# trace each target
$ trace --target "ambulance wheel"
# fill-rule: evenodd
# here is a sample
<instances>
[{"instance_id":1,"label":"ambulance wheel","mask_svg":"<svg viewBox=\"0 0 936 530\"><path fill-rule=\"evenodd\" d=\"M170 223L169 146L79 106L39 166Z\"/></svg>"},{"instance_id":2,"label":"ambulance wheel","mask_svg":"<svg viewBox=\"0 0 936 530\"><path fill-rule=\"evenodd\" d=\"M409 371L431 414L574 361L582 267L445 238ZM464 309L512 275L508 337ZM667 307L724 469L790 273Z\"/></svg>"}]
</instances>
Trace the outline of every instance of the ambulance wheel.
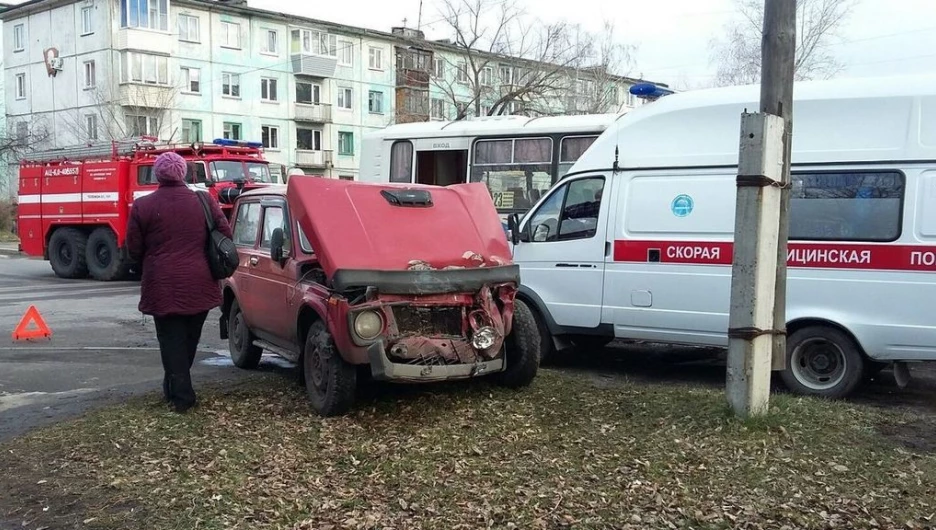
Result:
<instances>
[{"instance_id":1,"label":"ambulance wheel","mask_svg":"<svg viewBox=\"0 0 936 530\"><path fill-rule=\"evenodd\" d=\"M91 277L100 281L112 281L123 280L128 276L130 267L129 259L124 256L117 243L117 237L110 228L102 227L94 230L87 239L87 264Z\"/></svg>"},{"instance_id":2,"label":"ambulance wheel","mask_svg":"<svg viewBox=\"0 0 936 530\"><path fill-rule=\"evenodd\" d=\"M521 300L517 299L514 306L513 323L510 335L506 336L505 347L505 354L506 370L497 374L499 384L509 388L519 388L528 386L536 376L539 367L541 351L540 342L540 335L535 317L529 307Z\"/></svg>"},{"instance_id":3,"label":"ambulance wheel","mask_svg":"<svg viewBox=\"0 0 936 530\"><path fill-rule=\"evenodd\" d=\"M79 279L87 277L89 272L86 256L87 235L75 228L60 228L54 231L50 239L48 249L50 264L56 276L68 279Z\"/></svg>"},{"instance_id":4,"label":"ambulance wheel","mask_svg":"<svg viewBox=\"0 0 936 530\"><path fill-rule=\"evenodd\" d=\"M532 315L534 319L539 338L539 359L540 363L548 362L554 359L556 353L552 335L549 330L544 317L538 310L531 307L528 303L523 302ZM520 297L515 300L521 302Z\"/></svg>"},{"instance_id":5,"label":"ambulance wheel","mask_svg":"<svg viewBox=\"0 0 936 530\"><path fill-rule=\"evenodd\" d=\"M863 381L865 372L865 360L856 342L846 333L835 328L823 326L813 326L797 330L787 338L787 369L781 372L781 377L786 386L795 393L833 399L838 399L847 396Z\"/></svg>"},{"instance_id":6,"label":"ambulance wheel","mask_svg":"<svg viewBox=\"0 0 936 530\"><path fill-rule=\"evenodd\" d=\"M357 368L344 360L338 351L331 335L322 321L316 321L310 328L305 342L302 365L308 398L318 414L325 417L342 415L350 410L354 402L357 383Z\"/></svg>"}]
</instances>

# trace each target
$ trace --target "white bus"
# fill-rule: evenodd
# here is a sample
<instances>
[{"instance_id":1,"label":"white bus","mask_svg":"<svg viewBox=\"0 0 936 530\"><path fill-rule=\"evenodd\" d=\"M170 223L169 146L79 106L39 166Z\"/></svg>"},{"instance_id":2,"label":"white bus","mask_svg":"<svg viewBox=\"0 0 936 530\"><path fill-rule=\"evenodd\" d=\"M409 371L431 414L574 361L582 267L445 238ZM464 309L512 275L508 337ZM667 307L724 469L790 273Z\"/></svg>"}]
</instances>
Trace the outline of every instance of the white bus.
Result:
<instances>
[{"instance_id":1,"label":"white bus","mask_svg":"<svg viewBox=\"0 0 936 530\"><path fill-rule=\"evenodd\" d=\"M446 185L468 182L483 182L488 186L499 212L503 214L524 212L564 175L598 136L623 114L584 115L532 118L520 116L502 116L456 121L437 121L393 125L365 135L362 142L360 181L392 182Z\"/></svg>"},{"instance_id":2,"label":"white bus","mask_svg":"<svg viewBox=\"0 0 936 530\"><path fill-rule=\"evenodd\" d=\"M550 190L521 220L510 216L514 239L513 259L522 269L521 297L536 311L545 351L571 343L588 348L618 338L712 346L727 346L740 119L744 109L758 109L759 87L752 86L687 92L669 96L628 113L598 139L557 186ZM788 386L797 392L837 397L851 393L867 375L893 362L903 371L909 361L936 361L936 320L933 309L936 298L936 75L904 78L858 79L796 83L794 97L788 296L786 322L776 323L788 333L787 369L781 375Z\"/></svg>"}]
</instances>

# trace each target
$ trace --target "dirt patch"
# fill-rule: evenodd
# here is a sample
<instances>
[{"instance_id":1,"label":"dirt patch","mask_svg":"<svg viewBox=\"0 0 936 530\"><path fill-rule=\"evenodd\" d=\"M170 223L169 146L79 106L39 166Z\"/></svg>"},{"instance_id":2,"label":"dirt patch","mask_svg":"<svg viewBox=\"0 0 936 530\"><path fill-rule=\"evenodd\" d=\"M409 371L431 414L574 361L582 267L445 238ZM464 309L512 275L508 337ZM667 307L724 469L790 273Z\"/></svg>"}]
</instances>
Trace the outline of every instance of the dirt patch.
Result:
<instances>
[{"instance_id":1,"label":"dirt patch","mask_svg":"<svg viewBox=\"0 0 936 530\"><path fill-rule=\"evenodd\" d=\"M930 416L922 416L917 418L913 418L902 421L886 422L879 425L878 429L881 434L908 449L921 453L936 454L936 417Z\"/></svg>"}]
</instances>

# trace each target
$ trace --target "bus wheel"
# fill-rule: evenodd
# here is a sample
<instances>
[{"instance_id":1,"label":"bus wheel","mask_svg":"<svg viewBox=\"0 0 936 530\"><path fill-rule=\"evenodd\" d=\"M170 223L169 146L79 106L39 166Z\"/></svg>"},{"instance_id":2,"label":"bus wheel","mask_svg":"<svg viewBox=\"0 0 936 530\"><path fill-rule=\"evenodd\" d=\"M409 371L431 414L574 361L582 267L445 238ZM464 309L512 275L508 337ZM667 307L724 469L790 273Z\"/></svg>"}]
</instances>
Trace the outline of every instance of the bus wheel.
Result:
<instances>
[{"instance_id":1,"label":"bus wheel","mask_svg":"<svg viewBox=\"0 0 936 530\"><path fill-rule=\"evenodd\" d=\"M112 281L125 279L129 272L129 260L122 254L117 242L116 236L110 228L102 227L94 230L87 239L87 263L91 276L95 279L101 281Z\"/></svg>"},{"instance_id":2,"label":"bus wheel","mask_svg":"<svg viewBox=\"0 0 936 530\"><path fill-rule=\"evenodd\" d=\"M837 329L823 326L813 326L798 330L789 337L787 343L787 369L781 373L781 377L788 388L795 393L835 399L849 395L863 379L865 370L865 360L857 344L849 335Z\"/></svg>"},{"instance_id":3,"label":"bus wheel","mask_svg":"<svg viewBox=\"0 0 936 530\"><path fill-rule=\"evenodd\" d=\"M48 251L50 263L57 277L69 279L79 279L87 277L89 271L86 256L87 236L79 230L72 228L60 228L54 231L50 239Z\"/></svg>"}]
</instances>

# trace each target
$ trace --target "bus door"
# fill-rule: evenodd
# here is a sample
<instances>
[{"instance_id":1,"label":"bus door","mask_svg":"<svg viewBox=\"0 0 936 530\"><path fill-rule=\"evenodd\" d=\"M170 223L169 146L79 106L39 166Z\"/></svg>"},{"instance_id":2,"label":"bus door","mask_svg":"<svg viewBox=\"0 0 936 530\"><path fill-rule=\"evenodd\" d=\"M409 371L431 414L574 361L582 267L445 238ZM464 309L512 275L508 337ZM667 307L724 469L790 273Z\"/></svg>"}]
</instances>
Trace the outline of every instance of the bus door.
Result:
<instances>
[{"instance_id":1,"label":"bus door","mask_svg":"<svg viewBox=\"0 0 936 530\"><path fill-rule=\"evenodd\" d=\"M415 183L422 184L446 186L466 182L468 169L468 151L471 139L465 138L438 138L414 140L415 153Z\"/></svg>"}]
</instances>

